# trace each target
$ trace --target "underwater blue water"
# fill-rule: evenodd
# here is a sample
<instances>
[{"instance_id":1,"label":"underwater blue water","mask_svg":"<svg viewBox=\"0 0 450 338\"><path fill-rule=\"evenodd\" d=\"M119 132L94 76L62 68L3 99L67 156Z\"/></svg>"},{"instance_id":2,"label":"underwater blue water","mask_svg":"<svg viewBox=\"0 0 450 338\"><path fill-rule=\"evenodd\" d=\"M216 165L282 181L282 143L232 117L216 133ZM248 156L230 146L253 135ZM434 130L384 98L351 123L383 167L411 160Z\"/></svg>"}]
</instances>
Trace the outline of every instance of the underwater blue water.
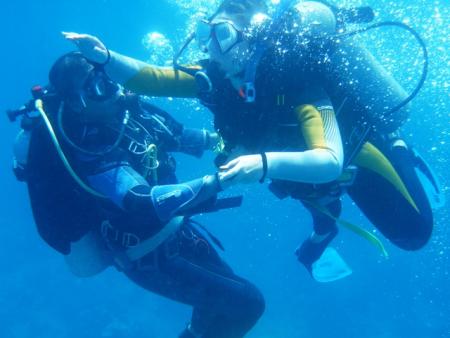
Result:
<instances>
[{"instance_id":1,"label":"underwater blue water","mask_svg":"<svg viewBox=\"0 0 450 338\"><path fill-rule=\"evenodd\" d=\"M422 338L450 338L450 255L449 204L437 211L434 236L426 248L418 252L402 252L382 238L391 256L385 260L371 245L343 229L334 245L354 270L353 276L335 283L321 284L314 282L294 258L293 251L309 233L311 226L308 214L294 201L277 201L264 187L257 185L236 189L246 194L243 208L198 218L226 245L224 256L237 272L257 284L266 296L267 310L249 338ZM190 308L148 293L134 285L112 268L91 279L78 279L70 274L61 256L49 248L38 236L33 223L24 185L15 181L11 171L12 144L19 126L10 124L5 117L1 119L0 183L0 338L99 338L159 338L176 337L189 319ZM187 29L186 24L199 6L210 6L213 1L112 0L40 1L2 1L0 9L1 53L0 112L19 105L29 98L29 88L36 83L46 84L48 68L58 56L73 48L59 36L62 30L86 32L100 36L110 48L145 61L171 46L149 46L148 33L158 32L178 47ZM430 73L425 87L413 103L414 113L404 128L407 138L435 168L446 195L450 200L450 40L450 3L446 0L404 0L392 1L369 0L365 1L335 1L340 4L370 4L380 16L376 19L402 20L415 27L425 38L430 51ZM403 33L389 30L370 33L366 38L374 52L410 91L420 75L421 55L416 43ZM193 102L159 100L161 104L182 121L193 126L211 128L211 116ZM200 163L179 155L179 178L186 179L213 172L212 156L206 156ZM343 217L369 229L374 229L347 199ZM165 59L152 58L156 62L164 63Z\"/></svg>"}]
</instances>

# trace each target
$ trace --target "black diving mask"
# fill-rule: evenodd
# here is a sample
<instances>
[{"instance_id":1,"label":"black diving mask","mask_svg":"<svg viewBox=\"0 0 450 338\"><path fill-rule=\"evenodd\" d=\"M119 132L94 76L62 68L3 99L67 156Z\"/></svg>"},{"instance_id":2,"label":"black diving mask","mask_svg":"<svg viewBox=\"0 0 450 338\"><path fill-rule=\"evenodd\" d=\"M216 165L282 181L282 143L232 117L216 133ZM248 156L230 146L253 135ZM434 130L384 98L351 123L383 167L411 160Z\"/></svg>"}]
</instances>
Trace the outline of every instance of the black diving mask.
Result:
<instances>
[{"instance_id":1,"label":"black diving mask","mask_svg":"<svg viewBox=\"0 0 450 338\"><path fill-rule=\"evenodd\" d=\"M102 104L115 98L120 96L122 87L118 84L110 79L102 70L94 69L89 74L80 89L79 89L65 99L74 111L83 111L87 106L89 102L94 102Z\"/></svg>"},{"instance_id":2,"label":"black diving mask","mask_svg":"<svg viewBox=\"0 0 450 338\"><path fill-rule=\"evenodd\" d=\"M112 81L103 71L93 70L89 75L80 91L80 95L93 101L102 102L116 96L121 89L120 85Z\"/></svg>"}]
</instances>

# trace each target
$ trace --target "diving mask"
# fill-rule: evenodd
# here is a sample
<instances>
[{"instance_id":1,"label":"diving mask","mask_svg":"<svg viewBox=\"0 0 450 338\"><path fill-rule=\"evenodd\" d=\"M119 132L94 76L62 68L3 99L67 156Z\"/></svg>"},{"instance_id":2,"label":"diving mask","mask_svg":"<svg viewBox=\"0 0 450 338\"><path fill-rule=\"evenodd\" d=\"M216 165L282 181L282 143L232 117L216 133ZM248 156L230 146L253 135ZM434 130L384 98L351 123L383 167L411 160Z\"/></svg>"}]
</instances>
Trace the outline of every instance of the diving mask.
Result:
<instances>
[{"instance_id":1,"label":"diving mask","mask_svg":"<svg viewBox=\"0 0 450 338\"><path fill-rule=\"evenodd\" d=\"M221 53L224 54L228 53L231 49L244 40L244 33L235 26L232 22L227 20L216 22L211 22L207 20L202 20L198 23L195 36L200 46L201 52L208 52L211 42L215 41L220 50Z\"/></svg>"},{"instance_id":2,"label":"diving mask","mask_svg":"<svg viewBox=\"0 0 450 338\"><path fill-rule=\"evenodd\" d=\"M93 70L89 75L85 82L83 87L80 92L82 96L83 95L90 100L103 102L117 95L120 89L119 85L111 80L103 71Z\"/></svg>"},{"instance_id":3,"label":"diving mask","mask_svg":"<svg viewBox=\"0 0 450 338\"><path fill-rule=\"evenodd\" d=\"M73 109L77 111L82 111L87 107L87 103L91 101L102 104L119 96L121 92L121 86L110 79L103 71L96 69L91 71L81 87L73 94L68 97L67 100Z\"/></svg>"}]
</instances>

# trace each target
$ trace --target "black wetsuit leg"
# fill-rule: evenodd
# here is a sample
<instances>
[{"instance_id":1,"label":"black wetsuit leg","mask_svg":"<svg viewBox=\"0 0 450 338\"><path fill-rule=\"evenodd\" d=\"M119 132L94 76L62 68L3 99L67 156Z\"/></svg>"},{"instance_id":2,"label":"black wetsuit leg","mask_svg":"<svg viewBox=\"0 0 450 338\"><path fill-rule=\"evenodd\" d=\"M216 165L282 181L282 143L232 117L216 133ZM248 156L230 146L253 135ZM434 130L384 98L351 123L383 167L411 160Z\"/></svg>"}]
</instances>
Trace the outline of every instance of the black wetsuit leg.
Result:
<instances>
[{"instance_id":1,"label":"black wetsuit leg","mask_svg":"<svg viewBox=\"0 0 450 338\"><path fill-rule=\"evenodd\" d=\"M321 242L314 242L309 238L303 242L301 246L296 250L296 254L299 261L311 272L313 263L319 259L330 242L336 237L338 230L335 220L324 214L308 203L304 203L304 206L310 211L313 221L314 229L314 233L320 236L326 236ZM341 203L340 198L324 206L334 217L339 217L341 210Z\"/></svg>"},{"instance_id":2,"label":"black wetsuit leg","mask_svg":"<svg viewBox=\"0 0 450 338\"><path fill-rule=\"evenodd\" d=\"M156 252L157 257L156 261L152 254L142 259L141 267L136 267L124 272L128 277L137 284L148 290L179 302L193 306L193 312L191 324L193 331L200 333L201 338L241 338L253 327L264 311L265 306L263 297L259 290L248 281L236 275L227 264L223 261L215 250L202 234L190 225L184 225L170 245L163 245ZM168 251L173 251L176 253L167 255ZM146 259L151 263L146 266ZM158 264L153 264L155 260Z\"/></svg>"},{"instance_id":3,"label":"black wetsuit leg","mask_svg":"<svg viewBox=\"0 0 450 338\"><path fill-rule=\"evenodd\" d=\"M418 210L400 193L398 189L382 176L368 169L360 168L354 183L348 190L349 195L366 216L392 243L405 250L417 250L421 248L427 243L431 236L433 225L433 217L431 207L421 184L414 169L414 159L410 151L406 147L380 148L399 175L416 205Z\"/></svg>"}]
</instances>

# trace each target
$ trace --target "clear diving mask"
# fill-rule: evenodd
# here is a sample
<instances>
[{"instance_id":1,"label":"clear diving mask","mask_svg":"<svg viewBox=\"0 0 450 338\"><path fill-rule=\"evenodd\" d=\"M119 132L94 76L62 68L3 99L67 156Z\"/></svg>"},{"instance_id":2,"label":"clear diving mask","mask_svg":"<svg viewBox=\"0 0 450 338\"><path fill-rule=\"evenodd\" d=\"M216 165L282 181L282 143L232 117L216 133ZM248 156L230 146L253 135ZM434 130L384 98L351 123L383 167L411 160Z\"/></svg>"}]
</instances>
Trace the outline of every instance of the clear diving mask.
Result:
<instances>
[{"instance_id":1,"label":"clear diving mask","mask_svg":"<svg viewBox=\"0 0 450 338\"><path fill-rule=\"evenodd\" d=\"M198 23L195 37L199 45L201 50L206 53L210 48L210 46L213 41L217 43L221 53L224 54L228 53L231 49L244 40L244 34L241 30L237 29L231 21L227 21L211 22L207 20L202 20Z\"/></svg>"}]
</instances>

